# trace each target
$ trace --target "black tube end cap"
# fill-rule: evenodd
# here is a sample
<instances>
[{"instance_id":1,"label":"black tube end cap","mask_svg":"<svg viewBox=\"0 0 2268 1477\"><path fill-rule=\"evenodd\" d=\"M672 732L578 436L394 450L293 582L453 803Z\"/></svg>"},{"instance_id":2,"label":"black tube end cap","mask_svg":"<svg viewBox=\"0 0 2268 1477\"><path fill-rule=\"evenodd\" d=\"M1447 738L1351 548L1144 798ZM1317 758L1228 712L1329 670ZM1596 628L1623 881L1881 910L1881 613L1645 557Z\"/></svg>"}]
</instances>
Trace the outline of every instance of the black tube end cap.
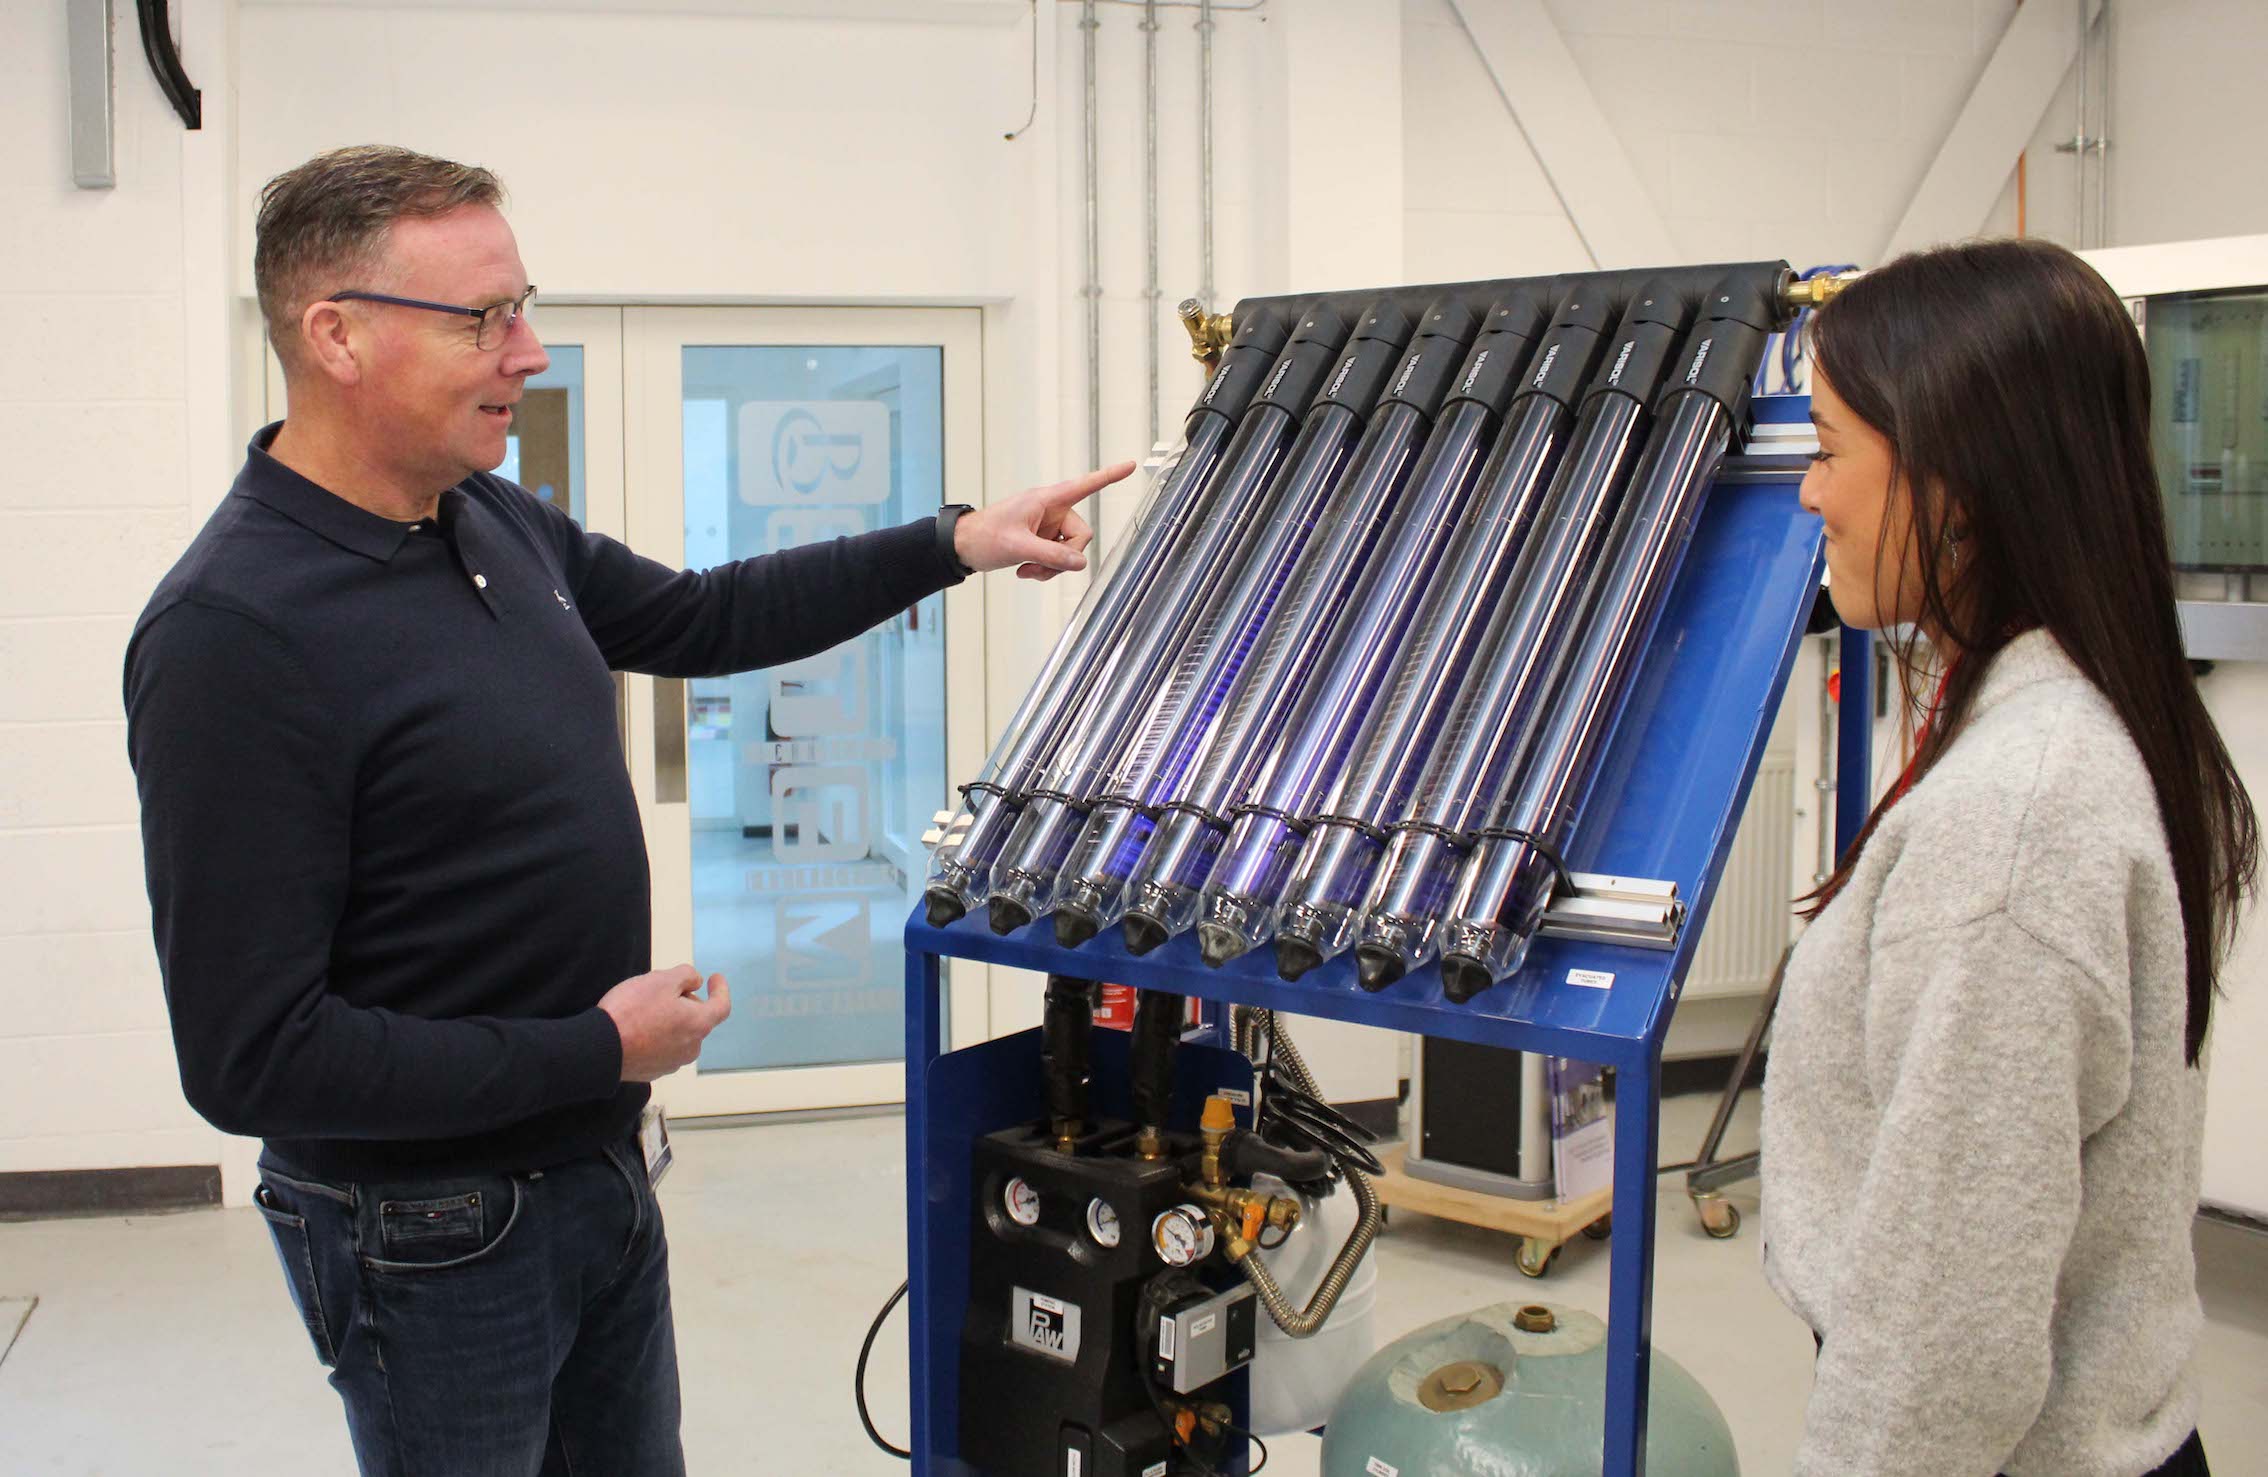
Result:
<instances>
[{"instance_id":1,"label":"black tube end cap","mask_svg":"<svg viewBox=\"0 0 2268 1477\"><path fill-rule=\"evenodd\" d=\"M1197 932L1201 959L1208 967L1218 969L1245 952L1245 941L1236 931L1218 924L1207 923L1198 925Z\"/></svg>"},{"instance_id":2,"label":"black tube end cap","mask_svg":"<svg viewBox=\"0 0 2268 1477\"><path fill-rule=\"evenodd\" d=\"M1414 329L1406 314L1389 298L1380 298L1369 305L1363 313L1352 337L1381 339L1395 344L1407 343Z\"/></svg>"},{"instance_id":3,"label":"black tube end cap","mask_svg":"<svg viewBox=\"0 0 2268 1477\"><path fill-rule=\"evenodd\" d=\"M1096 920L1084 912L1069 910L1059 910L1054 917L1054 932L1058 945L1065 948L1078 948L1093 939L1100 930Z\"/></svg>"},{"instance_id":4,"label":"black tube end cap","mask_svg":"<svg viewBox=\"0 0 2268 1477\"><path fill-rule=\"evenodd\" d=\"M945 928L957 922L966 915L967 909L958 895L945 888L932 888L925 893L925 919L929 926L936 928Z\"/></svg>"},{"instance_id":5,"label":"black tube end cap","mask_svg":"<svg viewBox=\"0 0 2268 1477\"><path fill-rule=\"evenodd\" d=\"M1278 938L1275 948L1279 977L1288 982L1294 982L1323 962L1321 952L1299 938Z\"/></svg>"},{"instance_id":6,"label":"black tube end cap","mask_svg":"<svg viewBox=\"0 0 2268 1477\"><path fill-rule=\"evenodd\" d=\"M1364 945L1357 949L1357 975L1362 988L1373 993L1383 990L1403 977L1405 970L1401 960L1391 953Z\"/></svg>"},{"instance_id":7,"label":"black tube end cap","mask_svg":"<svg viewBox=\"0 0 2268 1477\"><path fill-rule=\"evenodd\" d=\"M1454 1003L1466 1003L1493 986L1495 982L1486 967L1477 961L1457 956L1448 956L1443 959L1442 970L1444 993Z\"/></svg>"},{"instance_id":8,"label":"black tube end cap","mask_svg":"<svg viewBox=\"0 0 2268 1477\"><path fill-rule=\"evenodd\" d=\"M996 897L989 902L989 925L996 935L1006 936L1030 924L1033 920L1031 913L1021 904L1011 899Z\"/></svg>"},{"instance_id":9,"label":"black tube end cap","mask_svg":"<svg viewBox=\"0 0 2268 1477\"><path fill-rule=\"evenodd\" d=\"M1131 913L1124 919L1123 930L1126 947L1135 955L1146 955L1165 943L1169 935L1164 926L1155 920L1138 913Z\"/></svg>"},{"instance_id":10,"label":"black tube end cap","mask_svg":"<svg viewBox=\"0 0 2268 1477\"><path fill-rule=\"evenodd\" d=\"M1444 336L1468 344L1479 330L1479 325L1472 311L1454 296L1444 296L1427 305L1417 330L1421 334Z\"/></svg>"}]
</instances>

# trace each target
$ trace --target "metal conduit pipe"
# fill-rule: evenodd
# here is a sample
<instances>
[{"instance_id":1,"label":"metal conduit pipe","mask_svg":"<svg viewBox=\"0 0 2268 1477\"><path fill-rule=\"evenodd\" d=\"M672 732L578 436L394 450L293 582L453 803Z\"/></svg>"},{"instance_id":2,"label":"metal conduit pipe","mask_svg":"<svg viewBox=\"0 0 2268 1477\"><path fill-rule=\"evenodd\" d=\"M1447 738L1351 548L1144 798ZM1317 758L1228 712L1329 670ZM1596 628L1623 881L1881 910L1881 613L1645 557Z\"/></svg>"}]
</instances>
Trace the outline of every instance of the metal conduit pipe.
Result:
<instances>
[{"instance_id":1,"label":"metal conduit pipe","mask_svg":"<svg viewBox=\"0 0 2268 1477\"><path fill-rule=\"evenodd\" d=\"M1320 1330L1376 1238L1383 1223L1380 1202L1368 1176L1354 1166L1342 1164L1341 1171L1359 1207L1358 1221L1304 1309L1294 1310L1257 1251L1249 1252L1236 1263L1271 1318L1289 1337L1306 1338ZM1272 1011L1256 1010L1247 1014L1246 1025L1255 1039L1264 1032L1272 1036L1274 1053L1282 1062L1286 1075L1296 1089L1322 1102L1320 1088L1285 1030L1274 1024Z\"/></svg>"},{"instance_id":2,"label":"metal conduit pipe","mask_svg":"<svg viewBox=\"0 0 2268 1477\"><path fill-rule=\"evenodd\" d=\"M1139 28L1144 32L1145 76L1145 227L1146 231L1145 336L1148 393L1146 403L1148 445L1154 447L1159 441L1160 351L1158 342L1160 301L1158 173L1157 0L1145 0L1144 16Z\"/></svg>"},{"instance_id":3,"label":"metal conduit pipe","mask_svg":"<svg viewBox=\"0 0 2268 1477\"><path fill-rule=\"evenodd\" d=\"M1200 153L1201 267L1199 297L1208 312L1212 309L1215 297L1214 243L1213 99L1212 42L1214 27L1212 0L1200 0L1197 28L1200 44Z\"/></svg>"},{"instance_id":4,"label":"metal conduit pipe","mask_svg":"<svg viewBox=\"0 0 2268 1477\"><path fill-rule=\"evenodd\" d=\"M1085 243L1086 278L1082 293L1086 300L1087 416L1087 464L1091 467L1101 464L1101 407L1100 384L1101 361L1099 211L1099 134L1097 114L1097 32L1099 24L1095 0L1083 0L1080 24L1083 39Z\"/></svg>"}]
</instances>

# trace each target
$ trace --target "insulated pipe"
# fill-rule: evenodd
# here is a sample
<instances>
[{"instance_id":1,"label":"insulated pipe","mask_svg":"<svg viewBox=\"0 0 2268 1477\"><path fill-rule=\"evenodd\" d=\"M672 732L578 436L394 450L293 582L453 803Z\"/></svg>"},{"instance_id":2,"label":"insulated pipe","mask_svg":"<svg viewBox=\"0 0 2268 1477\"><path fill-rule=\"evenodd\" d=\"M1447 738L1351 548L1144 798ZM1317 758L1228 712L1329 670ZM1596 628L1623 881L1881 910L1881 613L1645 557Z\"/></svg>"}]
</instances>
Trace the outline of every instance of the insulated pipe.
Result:
<instances>
[{"instance_id":1,"label":"insulated pipe","mask_svg":"<svg viewBox=\"0 0 2268 1477\"><path fill-rule=\"evenodd\" d=\"M1352 943L1357 909L1384 851L1383 823L1398 814L1421 773L1440 720L1499 602L1569 439L1567 428L1621 304L1611 295L1580 286L1561 301L1479 480L1473 515L1460 527L1406 627L1391 605L1374 621L1367 606L1311 711L1288 723L1262 792L1265 803L1313 822L1307 833L1259 812L1247 816L1212 886L1222 897L1207 918L1254 941L1275 933L1279 974L1292 981ZM1372 700L1325 707L1323 694L1368 692Z\"/></svg>"},{"instance_id":2,"label":"insulated pipe","mask_svg":"<svg viewBox=\"0 0 2268 1477\"><path fill-rule=\"evenodd\" d=\"M1279 394L1271 404L1298 399L1280 414L1296 418L1315 382L1312 371L1270 373L1281 353L1303 363L1319 356L1312 344L1294 352L1285 343L1286 324L1275 312L1248 311L1184 425L1184 444L1174 459L1158 473L1127 535L1106 561L975 781L962 789L968 802L947 832L951 843L936 850L925 895L927 922L939 928L957 920L988 893L992 868L1044 767L1064 739L1073 716L1090 696L1095 679L1157 586L1200 542L1220 507L1223 469L1251 446L1233 438L1264 384L1276 380Z\"/></svg>"},{"instance_id":3,"label":"insulated pipe","mask_svg":"<svg viewBox=\"0 0 2268 1477\"><path fill-rule=\"evenodd\" d=\"M1164 1154L1165 1135L1173 1105L1174 1059L1186 1014L1185 997L1167 991L1138 989L1130 1049L1130 1093L1138 1132L1137 1153L1144 1159L1158 1159Z\"/></svg>"},{"instance_id":4,"label":"insulated pipe","mask_svg":"<svg viewBox=\"0 0 2268 1477\"><path fill-rule=\"evenodd\" d=\"M1270 610L1256 604L1222 663L1222 681L1208 688L1188 713L1167 768L1180 777L1154 788L1149 799L1161 811L1147 846L1127 876L1124 851L1108 858L1105 886L1122 879L1128 949L1143 954L1194 924L1200 887L1230 823L1229 807L1243 797L1266 734L1313 665L1325 638L1421 463L1444 397L1454 385L1477 325L1471 313L1447 299L1429 308L1408 354L1295 562L1247 572L1281 589Z\"/></svg>"},{"instance_id":5,"label":"insulated pipe","mask_svg":"<svg viewBox=\"0 0 2268 1477\"><path fill-rule=\"evenodd\" d=\"M1733 276L1710 295L1708 315L1684 342L1675 379L1656 406L1658 425L1617 522L1573 660L1557 685L1549 725L1533 733L1530 753L1516 757L1516 781L1467 864L1442 929L1444 989L1451 1000L1465 1001L1518 969L1555 888L1585 797L1686 550L1704 498L1747 403L1754 370L1780 317L1762 285Z\"/></svg>"},{"instance_id":6,"label":"insulated pipe","mask_svg":"<svg viewBox=\"0 0 2268 1477\"><path fill-rule=\"evenodd\" d=\"M1498 305L1484 321L1495 325L1466 357L1456 357L1473 326L1461 310L1436 305L1340 485L1229 688L1177 794L1153 796L1165 809L1125 888L1127 946L1141 953L1196 923L1201 888L1263 761L1325 654L1334 649L1353 599L1405 601L1413 590L1410 545L1438 550L1463 508L1497 421L1544 316L1536 296L1524 295L1513 304ZM1420 432L1452 389L1434 432L1419 442ZM1373 554L1383 538L1387 552L1375 568Z\"/></svg>"},{"instance_id":7,"label":"insulated pipe","mask_svg":"<svg viewBox=\"0 0 2268 1477\"><path fill-rule=\"evenodd\" d=\"M1642 443L1648 409L1691 312L1687 301L1666 283L1641 289L1624 315L1604 379L1587 398L1575 451L1556 476L1544 520L1511 579L1515 597L1499 610L1406 814L1387 827L1393 838L1364 912L1357 952L1359 981L1368 990L1383 989L1423 961L1434 943L1432 926L1465 848L1462 838L1498 787L1580 632L1581 601Z\"/></svg>"},{"instance_id":8,"label":"insulated pipe","mask_svg":"<svg viewBox=\"0 0 2268 1477\"><path fill-rule=\"evenodd\" d=\"M1215 597L1247 555L1283 464L1302 433L1301 416L1337 359L1347 326L1335 313L1322 308L1305 316L1239 425L1204 516L1157 566L1154 581L1107 647L1097 650L1080 707L1069 718L993 867L988 889L991 927L1010 933L1052 908L1057 870L1084 816L1095 780L1132 739L1135 721Z\"/></svg>"},{"instance_id":9,"label":"insulated pipe","mask_svg":"<svg viewBox=\"0 0 2268 1477\"><path fill-rule=\"evenodd\" d=\"M1364 424L1410 408L1378 402L1403 354L1411 326L1399 312L1384 304L1365 316L1326 392L1317 398L1284 469L1266 495L1267 510L1256 538L1240 552L1176 655L1169 679L1151 696L1131 743L1123 745L1107 766L1073 777L1079 793L1091 797L1092 810L1068 850L1054 888L1024 902L1035 916L1055 906L1058 943L1076 948L1124 913L1123 884L1160 803L1171 798L1197 741L1218 709L1221 691L1233 676L1348 467L1375 440ZM1405 380L1421 358L1452 360L1460 345L1415 350Z\"/></svg>"},{"instance_id":10,"label":"insulated pipe","mask_svg":"<svg viewBox=\"0 0 2268 1477\"><path fill-rule=\"evenodd\" d=\"M1059 975L1049 975L1043 1003L1042 1064L1047 1093L1050 1126L1058 1151L1071 1154L1089 1119L1089 1090L1091 1079L1091 1041L1095 987L1092 982Z\"/></svg>"}]
</instances>

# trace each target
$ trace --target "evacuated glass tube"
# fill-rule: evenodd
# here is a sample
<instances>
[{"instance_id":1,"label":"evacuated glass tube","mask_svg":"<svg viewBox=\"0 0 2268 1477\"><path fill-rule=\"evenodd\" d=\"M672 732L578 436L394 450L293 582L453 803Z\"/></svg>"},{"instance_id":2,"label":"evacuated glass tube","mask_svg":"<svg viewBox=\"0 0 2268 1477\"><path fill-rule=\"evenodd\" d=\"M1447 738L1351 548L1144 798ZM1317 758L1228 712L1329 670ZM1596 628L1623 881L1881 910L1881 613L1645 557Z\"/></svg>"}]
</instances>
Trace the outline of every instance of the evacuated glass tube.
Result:
<instances>
[{"instance_id":1,"label":"evacuated glass tube","mask_svg":"<svg viewBox=\"0 0 2268 1477\"><path fill-rule=\"evenodd\" d=\"M1359 907L1385 848L1380 826L1398 812L1422 770L1438 713L1453 694L1510 577L1568 441L1572 412L1599 356L1617 307L1608 293L1581 288L1561 302L1480 479L1472 517L1455 532L1441 566L1407 624L1391 609L1353 629L1306 718L1288 724L1261 790L1268 804L1313 821L1308 835L1272 817L1254 814L1222 863L1251 869L1223 876L1209 920L1253 939L1275 935L1279 974L1293 980L1352 944Z\"/></svg>"},{"instance_id":2,"label":"evacuated glass tube","mask_svg":"<svg viewBox=\"0 0 2268 1477\"><path fill-rule=\"evenodd\" d=\"M1504 784L1506 760L1538 717L1540 704L1577 640L1581 602L1641 445L1648 407L1689 311L1677 292L1665 286L1641 290L1624 316L1606 375L1586 403L1573 454L1559 470L1543 522L1513 575L1511 601L1500 614L1454 705L1407 814L1391 822L1392 842L1365 907L1357 953L1358 977L1366 989L1382 989L1428 958L1435 941L1433 928L1466 847L1460 839Z\"/></svg>"},{"instance_id":3,"label":"evacuated glass tube","mask_svg":"<svg viewBox=\"0 0 2268 1477\"><path fill-rule=\"evenodd\" d=\"M1656 435L1616 528L1610 563L1574 658L1554 697L1550 719L1517 762L1515 785L1488 825L1538 838L1559 857L1572 836L1578 806L1690 535L1706 489L1729 442L1730 424L1724 408L1706 395L1680 396ZM1441 931L1446 993L1465 1000L1516 970L1555 887L1556 871L1543 850L1516 836L1483 837L1465 866Z\"/></svg>"},{"instance_id":4,"label":"evacuated glass tube","mask_svg":"<svg viewBox=\"0 0 2268 1477\"><path fill-rule=\"evenodd\" d=\"M1303 428L1284 405L1307 401L1323 371L1337 365L1324 398L1368 368L1383 347L1390 365L1407 333L1406 321L1387 303L1366 315L1344 357L1336 351L1344 332L1334 314L1312 310L1286 350L1286 360L1304 339L1316 351L1300 361L1302 373L1288 376L1281 361L1238 432L1239 452L1231 455L1212 514L1129 621L1123 641L1106 656L1089 692L1024 807L994 869L989 897L990 924L996 932L1010 933L1054 908L1059 870L1112 763L1135 740L1137 725L1165 676L1253 550L1287 459L1303 453L1304 444L1329 433L1345 406L1319 406ZM1390 343L1375 336L1394 331Z\"/></svg>"},{"instance_id":5,"label":"evacuated glass tube","mask_svg":"<svg viewBox=\"0 0 2268 1477\"><path fill-rule=\"evenodd\" d=\"M1383 303L1367 313L1330 385L1310 412L1307 425L1271 494L1266 526L1235 568L1233 580L1203 617L1143 716L1135 741L1121 752L1108 770L1088 780L1092 807L1058 874L1055 931L1060 944L1074 948L1119 919L1125 909L1125 883L1154 827L1158 806L1174 799L1239 670L1268 626L1272 612L1293 578L1312 536L1342 496L1337 490L1406 406L1376 402L1401 356L1408 320ZM1440 357L1433 351L1413 347L1412 356Z\"/></svg>"},{"instance_id":6,"label":"evacuated glass tube","mask_svg":"<svg viewBox=\"0 0 2268 1477\"><path fill-rule=\"evenodd\" d=\"M1442 929L1444 992L1461 1002L1518 970L1558 882L1558 864L1570 849L1580 815L1736 424L1745 413L1753 372L1780 314L1776 275L1751 270L1729 276L1709 293L1705 318L1688 338L1654 438L1614 535L1613 553L1586 622L1582 645L1554 698L1552 722L1538 735L1532 752L1517 756L1512 786L1494 810L1476 853L1464 868Z\"/></svg>"}]
</instances>

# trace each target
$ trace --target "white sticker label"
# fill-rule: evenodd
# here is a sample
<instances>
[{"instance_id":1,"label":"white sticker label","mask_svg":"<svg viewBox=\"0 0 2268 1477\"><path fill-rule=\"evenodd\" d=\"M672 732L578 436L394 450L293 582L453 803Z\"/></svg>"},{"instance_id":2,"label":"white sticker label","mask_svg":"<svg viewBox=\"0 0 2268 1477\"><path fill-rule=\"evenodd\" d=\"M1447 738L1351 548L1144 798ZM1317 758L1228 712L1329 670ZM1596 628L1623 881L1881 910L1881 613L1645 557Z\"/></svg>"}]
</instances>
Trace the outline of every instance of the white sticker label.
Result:
<instances>
[{"instance_id":1,"label":"white sticker label","mask_svg":"<svg viewBox=\"0 0 2268 1477\"><path fill-rule=\"evenodd\" d=\"M1151 1465L1143 1470L1142 1477L1167 1477L1168 1465L1164 1462L1159 1462Z\"/></svg>"},{"instance_id":2,"label":"white sticker label","mask_svg":"<svg viewBox=\"0 0 2268 1477\"><path fill-rule=\"evenodd\" d=\"M1249 1107L1251 1103L1251 1095L1246 1091L1229 1088L1222 1088L1217 1090L1216 1095L1225 1099L1234 1105L1239 1106Z\"/></svg>"},{"instance_id":3,"label":"white sticker label","mask_svg":"<svg viewBox=\"0 0 2268 1477\"><path fill-rule=\"evenodd\" d=\"M1601 971L1573 969L1569 971L1566 977L1566 982L1571 985L1602 989L1611 988L1615 978L1614 973Z\"/></svg>"},{"instance_id":4,"label":"white sticker label","mask_svg":"<svg viewBox=\"0 0 2268 1477\"><path fill-rule=\"evenodd\" d=\"M1208 1314L1204 1317L1195 1321L1191 1328L1191 1338L1199 1338L1212 1331L1217 1325L1217 1315Z\"/></svg>"},{"instance_id":5,"label":"white sticker label","mask_svg":"<svg viewBox=\"0 0 2268 1477\"><path fill-rule=\"evenodd\" d=\"M1398 1468L1373 1455L1367 1460L1364 1470L1368 1477L1400 1477Z\"/></svg>"},{"instance_id":6,"label":"white sticker label","mask_svg":"<svg viewBox=\"0 0 2268 1477\"><path fill-rule=\"evenodd\" d=\"M1081 1455L1076 1448L1066 1450L1065 1477L1081 1477L1083 1468Z\"/></svg>"},{"instance_id":7,"label":"white sticker label","mask_svg":"<svg viewBox=\"0 0 2268 1477\"><path fill-rule=\"evenodd\" d=\"M1161 1317L1158 1344L1158 1354L1160 1358L1170 1360L1174 1358L1176 1326L1171 1317Z\"/></svg>"}]
</instances>

